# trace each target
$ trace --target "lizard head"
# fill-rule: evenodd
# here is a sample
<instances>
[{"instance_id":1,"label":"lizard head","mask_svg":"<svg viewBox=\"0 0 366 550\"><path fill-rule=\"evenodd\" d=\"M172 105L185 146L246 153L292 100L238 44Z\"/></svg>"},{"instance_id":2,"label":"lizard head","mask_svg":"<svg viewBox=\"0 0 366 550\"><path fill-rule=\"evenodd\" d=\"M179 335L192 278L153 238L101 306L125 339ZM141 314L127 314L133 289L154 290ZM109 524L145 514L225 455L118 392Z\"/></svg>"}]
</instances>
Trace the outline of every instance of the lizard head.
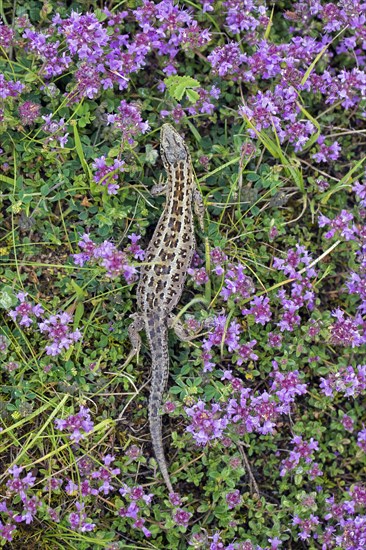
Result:
<instances>
[{"instance_id":1,"label":"lizard head","mask_svg":"<svg viewBox=\"0 0 366 550\"><path fill-rule=\"evenodd\" d=\"M174 164L181 161L185 161L189 159L189 153L183 139L175 129L172 125L166 123L162 125L160 139L161 151L161 155L164 162L170 165Z\"/></svg>"}]
</instances>

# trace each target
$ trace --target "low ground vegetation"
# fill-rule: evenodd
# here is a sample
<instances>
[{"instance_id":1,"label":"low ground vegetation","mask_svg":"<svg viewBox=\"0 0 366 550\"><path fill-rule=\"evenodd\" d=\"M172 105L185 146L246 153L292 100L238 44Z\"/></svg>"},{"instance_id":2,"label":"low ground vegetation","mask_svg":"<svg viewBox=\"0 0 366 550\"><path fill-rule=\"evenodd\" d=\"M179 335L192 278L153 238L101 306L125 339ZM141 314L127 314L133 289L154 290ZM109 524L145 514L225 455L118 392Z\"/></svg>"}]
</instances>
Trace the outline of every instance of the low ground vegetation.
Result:
<instances>
[{"instance_id":1,"label":"low ground vegetation","mask_svg":"<svg viewBox=\"0 0 366 550\"><path fill-rule=\"evenodd\" d=\"M89 1L69 3L31 0L0 3L0 223L0 383L0 542L5 548L69 549L127 548L239 550L314 549L363 550L366 546L366 412L366 229L365 124L366 110L366 3L355 0L287 2L187 0L108 2L104 7ZM168 495L152 452L148 428L149 356L145 345L140 356L122 367L131 347L128 337L129 315L136 310L135 292L144 253L165 201L148 192L164 173L158 147L159 127L168 120L185 137L206 206L205 234L197 227L198 245L178 312L193 340L183 343L170 334L171 376L163 408L167 459L175 493Z\"/></svg>"}]
</instances>

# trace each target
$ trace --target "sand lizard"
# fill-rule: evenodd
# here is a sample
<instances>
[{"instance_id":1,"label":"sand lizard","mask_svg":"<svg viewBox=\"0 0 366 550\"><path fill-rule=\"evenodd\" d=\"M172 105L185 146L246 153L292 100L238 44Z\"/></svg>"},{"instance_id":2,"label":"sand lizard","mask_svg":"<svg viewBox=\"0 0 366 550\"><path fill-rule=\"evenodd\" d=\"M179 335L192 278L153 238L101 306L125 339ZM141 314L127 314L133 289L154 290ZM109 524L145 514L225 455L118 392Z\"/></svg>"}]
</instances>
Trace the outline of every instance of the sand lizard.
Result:
<instances>
[{"instance_id":1,"label":"sand lizard","mask_svg":"<svg viewBox=\"0 0 366 550\"><path fill-rule=\"evenodd\" d=\"M173 328L180 339L187 340L187 336L181 325L175 318L172 313L180 298L195 248L195 239L192 206L203 231L203 201L195 182L190 154L184 140L170 124L164 124L161 129L160 144L161 155L168 178L166 185L155 185L154 194L166 193L166 203L162 214L146 251L145 263L142 267L137 290L137 299L138 313L131 315L133 321L129 328L129 334L132 345L130 356L138 353L141 345L139 330L145 330L152 358L152 372L149 405L149 421L151 438L156 459L169 491L173 492L164 453L162 438L162 425L160 409L169 371L168 336L168 328Z\"/></svg>"}]
</instances>

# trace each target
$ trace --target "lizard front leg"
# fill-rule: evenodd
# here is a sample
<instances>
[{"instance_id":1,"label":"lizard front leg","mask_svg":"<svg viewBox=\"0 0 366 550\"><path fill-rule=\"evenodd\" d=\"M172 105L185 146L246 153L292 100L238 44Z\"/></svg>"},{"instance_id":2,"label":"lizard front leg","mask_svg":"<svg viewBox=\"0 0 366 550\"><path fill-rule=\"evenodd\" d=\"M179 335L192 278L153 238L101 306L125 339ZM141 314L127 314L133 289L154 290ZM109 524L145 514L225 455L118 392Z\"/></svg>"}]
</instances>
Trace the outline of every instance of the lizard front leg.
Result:
<instances>
[{"instance_id":1,"label":"lizard front leg","mask_svg":"<svg viewBox=\"0 0 366 550\"><path fill-rule=\"evenodd\" d=\"M150 194L155 197L161 195L166 194L167 190L167 182L163 180L164 179L160 177L158 183L154 184L150 191Z\"/></svg>"}]
</instances>

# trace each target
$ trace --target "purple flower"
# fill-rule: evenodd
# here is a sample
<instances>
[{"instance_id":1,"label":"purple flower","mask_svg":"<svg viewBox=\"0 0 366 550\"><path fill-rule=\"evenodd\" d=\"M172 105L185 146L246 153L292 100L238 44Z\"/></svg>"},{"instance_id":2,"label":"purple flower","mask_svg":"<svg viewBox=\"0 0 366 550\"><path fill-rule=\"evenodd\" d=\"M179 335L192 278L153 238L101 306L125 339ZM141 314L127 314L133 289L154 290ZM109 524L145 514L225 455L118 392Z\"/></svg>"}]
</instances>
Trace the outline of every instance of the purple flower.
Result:
<instances>
[{"instance_id":1,"label":"purple flower","mask_svg":"<svg viewBox=\"0 0 366 550\"><path fill-rule=\"evenodd\" d=\"M16 528L16 526L9 523L4 525L0 522L0 536L5 540L11 542L13 539L12 535Z\"/></svg>"},{"instance_id":2,"label":"purple flower","mask_svg":"<svg viewBox=\"0 0 366 550\"><path fill-rule=\"evenodd\" d=\"M137 518L133 525L133 527L140 529L141 529L146 537L150 537L151 536L151 532L146 528L144 527L145 519L140 517L141 518Z\"/></svg>"},{"instance_id":3,"label":"purple flower","mask_svg":"<svg viewBox=\"0 0 366 550\"><path fill-rule=\"evenodd\" d=\"M278 334L270 332L269 334L268 332L268 346L270 347L277 348L275 347L280 348L282 344L282 334Z\"/></svg>"},{"instance_id":4,"label":"purple flower","mask_svg":"<svg viewBox=\"0 0 366 550\"><path fill-rule=\"evenodd\" d=\"M366 451L366 428L365 428L358 432L357 437L357 444L365 453Z\"/></svg>"},{"instance_id":5,"label":"purple flower","mask_svg":"<svg viewBox=\"0 0 366 550\"><path fill-rule=\"evenodd\" d=\"M97 525L85 520L87 520L87 516L84 511L85 504L83 503L76 502L75 505L77 509L77 512L73 512L69 515L68 520L72 529L77 531L84 532L88 532L93 531L96 526Z\"/></svg>"},{"instance_id":6,"label":"purple flower","mask_svg":"<svg viewBox=\"0 0 366 550\"><path fill-rule=\"evenodd\" d=\"M90 64L100 60L104 53L103 47L106 46L110 39L106 30L98 20L96 16L92 13L82 14L72 11L71 15L63 21L58 14L53 19L53 23L56 27L59 34L65 39L69 52L72 56L76 55L79 60L86 60Z\"/></svg>"},{"instance_id":7,"label":"purple flower","mask_svg":"<svg viewBox=\"0 0 366 550\"><path fill-rule=\"evenodd\" d=\"M308 267L312 260L311 256L307 252L305 247L297 244L296 246L296 250L292 249L288 249L287 255L285 259L281 259L276 257L274 258L273 267L278 270L283 271L288 277L297 279L301 280L301 277L298 272L302 266L306 267L306 274L308 278L314 277L317 275L316 271L312 268Z\"/></svg>"},{"instance_id":8,"label":"purple flower","mask_svg":"<svg viewBox=\"0 0 366 550\"><path fill-rule=\"evenodd\" d=\"M228 423L228 419L223 414L220 405L215 403L211 404L211 409L208 409L203 401L198 401L194 406L185 408L185 411L190 418L191 416L191 423L185 430L192 434L197 445L204 446L208 444L209 442L222 437L224 429L225 429Z\"/></svg>"},{"instance_id":9,"label":"purple flower","mask_svg":"<svg viewBox=\"0 0 366 550\"><path fill-rule=\"evenodd\" d=\"M290 452L289 458L282 461L282 468L280 472L281 477L285 476L289 471L295 470L300 463L301 459L305 464L309 465L308 470L314 465L314 457L313 455L314 451L318 450L318 442L312 438L311 438L309 442L305 441L301 436L295 436L292 440L294 447L293 451ZM322 475L322 473L317 467L316 472L317 475ZM315 471L311 473L312 477Z\"/></svg>"},{"instance_id":10,"label":"purple flower","mask_svg":"<svg viewBox=\"0 0 366 550\"><path fill-rule=\"evenodd\" d=\"M44 312L43 308L38 303L36 306L32 306L26 299L27 293L21 292L16 295L20 303L14 310L10 310L9 315L14 321L18 321L20 326L29 327L33 322L32 316L36 317L40 317Z\"/></svg>"},{"instance_id":11,"label":"purple flower","mask_svg":"<svg viewBox=\"0 0 366 550\"><path fill-rule=\"evenodd\" d=\"M6 484L7 488L14 493L20 496L22 500L26 499L28 489L34 486L36 478L30 472L21 478L20 475L23 471L23 467L14 466L7 471L12 475L12 479L9 479Z\"/></svg>"},{"instance_id":12,"label":"purple flower","mask_svg":"<svg viewBox=\"0 0 366 550\"><path fill-rule=\"evenodd\" d=\"M312 530L313 532L319 524L319 520L318 516L311 514L310 515L309 519L302 519L297 515L295 515L293 521L293 525L297 525L300 530L298 535L301 540L306 540L310 538Z\"/></svg>"},{"instance_id":13,"label":"purple flower","mask_svg":"<svg viewBox=\"0 0 366 550\"><path fill-rule=\"evenodd\" d=\"M142 454L141 447L140 449L137 445L133 445L127 449L126 454L131 460L135 460L141 456L142 456Z\"/></svg>"},{"instance_id":14,"label":"purple flower","mask_svg":"<svg viewBox=\"0 0 366 550\"><path fill-rule=\"evenodd\" d=\"M14 82L12 81L7 81L6 82L5 77L1 72L0 74L0 98L4 99L8 97L16 97L21 93L25 86L19 81ZM2 28L1 26L0 29Z\"/></svg>"},{"instance_id":15,"label":"purple flower","mask_svg":"<svg viewBox=\"0 0 366 550\"><path fill-rule=\"evenodd\" d=\"M3 24L1 20L0 23L0 47L1 45L4 49L10 47L14 38L14 33L13 29L9 26Z\"/></svg>"},{"instance_id":16,"label":"purple flower","mask_svg":"<svg viewBox=\"0 0 366 550\"><path fill-rule=\"evenodd\" d=\"M234 75L238 73L242 64L246 59L246 55L241 53L239 45L232 41L231 43L215 48L210 54L207 59L211 64L216 73L221 77L228 75Z\"/></svg>"},{"instance_id":17,"label":"purple flower","mask_svg":"<svg viewBox=\"0 0 366 550\"><path fill-rule=\"evenodd\" d=\"M92 165L95 171L94 179L96 183L100 183L105 186L107 186L108 194L112 195L116 194L119 188L119 185L115 183L118 179L118 173L124 170L125 161L114 160L112 165L109 158L107 162L104 156L95 159Z\"/></svg>"},{"instance_id":18,"label":"purple flower","mask_svg":"<svg viewBox=\"0 0 366 550\"><path fill-rule=\"evenodd\" d=\"M21 120L22 124L27 125L31 125L39 116L42 105L34 103L30 101L27 101L19 106L19 113Z\"/></svg>"},{"instance_id":19,"label":"purple flower","mask_svg":"<svg viewBox=\"0 0 366 550\"><path fill-rule=\"evenodd\" d=\"M118 114L114 114L108 115L108 123L114 125L122 134L122 142L126 142L132 144L134 140L134 137L141 133L145 133L149 128L149 124L142 121L140 110L136 105L128 104L126 100L122 100L118 108Z\"/></svg>"},{"instance_id":20,"label":"purple flower","mask_svg":"<svg viewBox=\"0 0 366 550\"><path fill-rule=\"evenodd\" d=\"M227 317L224 315L218 315L211 320L211 325L214 325L208 336L203 342L204 358L205 363L209 364L212 356L209 352L213 346L221 346L222 342L227 345L230 351L237 349L239 344L239 336L241 332L241 327L234 319L227 327Z\"/></svg>"},{"instance_id":21,"label":"purple flower","mask_svg":"<svg viewBox=\"0 0 366 550\"><path fill-rule=\"evenodd\" d=\"M40 331L46 334L51 343L45 347L47 355L55 356L59 354L64 350L68 350L71 345L82 337L81 332L78 330L71 332L68 325L73 321L72 316L65 312L59 314L51 315L49 318L38 324Z\"/></svg>"},{"instance_id":22,"label":"purple flower","mask_svg":"<svg viewBox=\"0 0 366 550\"><path fill-rule=\"evenodd\" d=\"M257 297L256 295L250 303L251 308L242 310L242 314L250 314L254 315L255 323L261 324L263 326L269 321L272 315L269 305L269 298L263 296Z\"/></svg>"},{"instance_id":23,"label":"purple flower","mask_svg":"<svg viewBox=\"0 0 366 550\"><path fill-rule=\"evenodd\" d=\"M204 267L202 267L197 269L189 268L187 272L192 278L195 283L195 284L200 285L207 283L209 280L209 278L206 271Z\"/></svg>"},{"instance_id":24,"label":"purple flower","mask_svg":"<svg viewBox=\"0 0 366 550\"><path fill-rule=\"evenodd\" d=\"M169 499L170 503L174 506L181 506L182 503L180 495L177 493L170 493L169 495Z\"/></svg>"},{"instance_id":25,"label":"purple flower","mask_svg":"<svg viewBox=\"0 0 366 550\"><path fill-rule=\"evenodd\" d=\"M317 153L312 155L312 157L317 163L334 161L338 159L341 149L339 144L336 140L332 145L328 146L324 144L325 138L322 136L320 136L317 141L318 145L319 145L319 149Z\"/></svg>"},{"instance_id":26,"label":"purple flower","mask_svg":"<svg viewBox=\"0 0 366 550\"><path fill-rule=\"evenodd\" d=\"M347 240L354 240L356 233L356 228L352 223L351 227L349 223L353 221L353 215L346 210L342 210L341 213L332 220L323 215L319 215L318 221L319 227L324 227L329 224L330 229L324 236L328 239L332 238L337 232Z\"/></svg>"},{"instance_id":27,"label":"purple flower","mask_svg":"<svg viewBox=\"0 0 366 550\"><path fill-rule=\"evenodd\" d=\"M275 537L273 538L268 538L268 541L271 545L271 549L269 550L276 550L282 545L282 541L279 538Z\"/></svg>"},{"instance_id":28,"label":"purple flower","mask_svg":"<svg viewBox=\"0 0 366 550\"><path fill-rule=\"evenodd\" d=\"M273 373L270 375L273 376L273 381L271 387L271 392L274 392L277 396L280 402L286 405L288 405L294 402L296 396L305 394L307 391L307 385L300 382L300 374L298 370L286 372L281 372L277 369L274 369Z\"/></svg>"},{"instance_id":29,"label":"purple flower","mask_svg":"<svg viewBox=\"0 0 366 550\"><path fill-rule=\"evenodd\" d=\"M357 397L365 391L366 387L366 365L359 365L355 368L351 366L345 367L341 366L336 372L329 374L326 378L322 377L321 379L320 387L325 395L332 398L335 392L342 393L347 397Z\"/></svg>"},{"instance_id":30,"label":"purple flower","mask_svg":"<svg viewBox=\"0 0 366 550\"><path fill-rule=\"evenodd\" d=\"M225 279L225 284L222 289L220 293L226 302L233 294L235 301L241 298L249 298L254 291L254 285L252 279L248 276L244 274L245 267L240 264L236 265L231 265L229 270L227 271Z\"/></svg>"},{"instance_id":31,"label":"purple flower","mask_svg":"<svg viewBox=\"0 0 366 550\"><path fill-rule=\"evenodd\" d=\"M118 250L113 243L109 241L105 241L99 245L93 242L88 234L84 234L78 244L84 250L81 253L72 255L74 262L78 265L82 266L87 262L92 260L97 262L106 269L106 276L113 278L122 274L128 283L134 282L137 278L137 272L136 268L128 263L128 259L126 253ZM132 248L141 256L143 251L137 249L136 245ZM136 243L137 236L132 237Z\"/></svg>"},{"instance_id":32,"label":"purple flower","mask_svg":"<svg viewBox=\"0 0 366 550\"><path fill-rule=\"evenodd\" d=\"M192 515L192 514L180 508L178 508L176 512L173 515L173 519L177 525L183 526L186 527L188 526L189 520Z\"/></svg>"},{"instance_id":33,"label":"purple flower","mask_svg":"<svg viewBox=\"0 0 366 550\"><path fill-rule=\"evenodd\" d=\"M356 181L352 187L352 189L356 195L357 198L360 199L360 204L361 206L366 207L366 180L365 182L361 184L360 182Z\"/></svg>"},{"instance_id":34,"label":"purple flower","mask_svg":"<svg viewBox=\"0 0 366 550\"><path fill-rule=\"evenodd\" d=\"M55 427L61 431L65 430L72 433L70 435L70 440L76 443L79 443L81 439L85 438L87 433L90 433L94 427L94 423L91 419L89 409L83 406L81 406L78 413L70 416L65 419L55 419Z\"/></svg>"},{"instance_id":35,"label":"purple flower","mask_svg":"<svg viewBox=\"0 0 366 550\"><path fill-rule=\"evenodd\" d=\"M330 340L333 345L350 346L353 348L359 346L364 343L364 339L361 335L358 328L362 323L362 319L357 317L355 318L349 317L345 318L345 312L344 312L338 308L331 313L336 320L329 328L330 332Z\"/></svg>"},{"instance_id":36,"label":"purple flower","mask_svg":"<svg viewBox=\"0 0 366 550\"><path fill-rule=\"evenodd\" d=\"M240 345L237 350L238 356L237 363L239 366L243 364L243 362L246 362L250 360L250 359L254 361L258 360L259 356L252 351L255 346L258 343L255 339L251 341Z\"/></svg>"},{"instance_id":37,"label":"purple flower","mask_svg":"<svg viewBox=\"0 0 366 550\"><path fill-rule=\"evenodd\" d=\"M227 493L225 496L226 501L229 509L233 509L241 504L241 496L239 490L234 490L234 491Z\"/></svg>"},{"instance_id":38,"label":"purple flower","mask_svg":"<svg viewBox=\"0 0 366 550\"><path fill-rule=\"evenodd\" d=\"M349 416L345 414L344 414L341 420L341 422L343 426L347 431L352 432L353 432L354 427L354 423L353 419Z\"/></svg>"},{"instance_id":39,"label":"purple flower","mask_svg":"<svg viewBox=\"0 0 366 550\"><path fill-rule=\"evenodd\" d=\"M140 244L139 246L138 242L141 238L141 236L134 233L133 233L127 237L131 240L131 244L127 249L127 251L133 255L136 259L143 261L145 257L145 251L141 249Z\"/></svg>"}]
</instances>

